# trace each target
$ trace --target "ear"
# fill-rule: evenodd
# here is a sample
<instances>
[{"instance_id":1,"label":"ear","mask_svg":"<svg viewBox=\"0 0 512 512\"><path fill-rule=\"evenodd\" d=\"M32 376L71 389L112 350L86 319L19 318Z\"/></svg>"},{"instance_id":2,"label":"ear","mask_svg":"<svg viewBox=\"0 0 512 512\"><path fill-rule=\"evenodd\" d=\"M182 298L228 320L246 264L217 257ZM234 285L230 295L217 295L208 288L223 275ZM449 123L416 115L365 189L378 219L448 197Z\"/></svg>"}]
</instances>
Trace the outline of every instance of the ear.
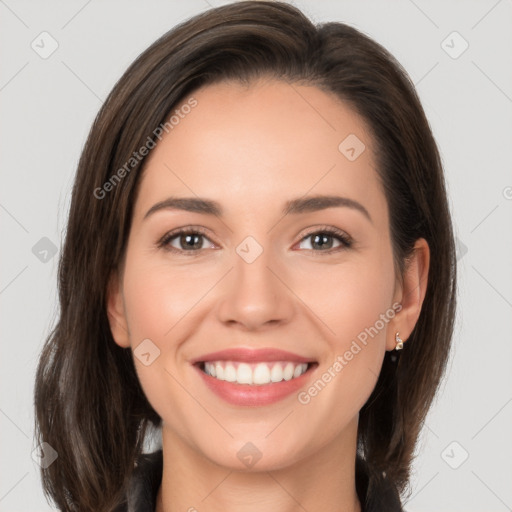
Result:
<instances>
[{"instance_id":1,"label":"ear","mask_svg":"<svg viewBox=\"0 0 512 512\"><path fill-rule=\"evenodd\" d=\"M414 328L420 315L422 306L426 293L430 260L430 252L428 244L424 238L421 238L416 241L412 255L408 260L407 266L404 275L402 285L398 289L395 295L394 302L400 303L402 307L393 319L387 341L386 350L394 350L396 345L395 334L398 330L400 337L404 342L408 339Z\"/></svg>"},{"instance_id":2,"label":"ear","mask_svg":"<svg viewBox=\"0 0 512 512\"><path fill-rule=\"evenodd\" d=\"M129 333L126 318L122 287L117 271L114 271L110 277L107 292L107 311L111 332L114 340L120 347L125 348L130 347Z\"/></svg>"}]
</instances>

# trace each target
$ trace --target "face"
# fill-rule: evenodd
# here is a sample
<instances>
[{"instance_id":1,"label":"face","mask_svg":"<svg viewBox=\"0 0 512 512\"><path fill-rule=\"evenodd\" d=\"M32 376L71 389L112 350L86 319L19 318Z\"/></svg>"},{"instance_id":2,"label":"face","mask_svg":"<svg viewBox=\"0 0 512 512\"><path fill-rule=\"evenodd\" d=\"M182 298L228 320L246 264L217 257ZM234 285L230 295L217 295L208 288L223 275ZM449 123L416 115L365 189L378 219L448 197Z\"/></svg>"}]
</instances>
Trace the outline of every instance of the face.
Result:
<instances>
[{"instance_id":1,"label":"face","mask_svg":"<svg viewBox=\"0 0 512 512\"><path fill-rule=\"evenodd\" d=\"M116 343L133 350L137 373L146 396L163 421L164 435L213 463L232 468L250 467L243 455L262 457L255 466L258 470L284 468L338 443L357 428L358 414L374 388L386 350L394 349L396 323L400 316L393 308L402 298L402 290L394 271L387 204L376 170L373 141L362 119L334 96L312 86L297 86L278 81L261 81L246 87L232 82L206 86L192 94L197 102L150 152L140 184L122 271L109 290L109 318ZM322 196L341 199L311 201ZM170 198L190 200L171 204Z\"/></svg>"}]
</instances>

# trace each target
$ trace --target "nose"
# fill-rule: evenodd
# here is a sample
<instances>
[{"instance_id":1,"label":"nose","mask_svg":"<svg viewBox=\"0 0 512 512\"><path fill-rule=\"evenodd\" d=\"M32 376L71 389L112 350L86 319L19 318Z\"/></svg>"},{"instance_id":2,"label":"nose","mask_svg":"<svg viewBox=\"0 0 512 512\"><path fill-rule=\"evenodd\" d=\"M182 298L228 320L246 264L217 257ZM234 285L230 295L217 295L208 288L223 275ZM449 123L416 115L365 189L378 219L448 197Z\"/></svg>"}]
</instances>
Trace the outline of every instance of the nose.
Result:
<instances>
[{"instance_id":1,"label":"nose","mask_svg":"<svg viewBox=\"0 0 512 512\"><path fill-rule=\"evenodd\" d=\"M286 273L283 269L283 265L279 263L269 250L264 250L254 261L250 262L236 253L233 260L234 267L224 281L218 309L218 317L221 322L239 326L245 330L254 330L289 323L294 313L294 295L286 284Z\"/></svg>"}]
</instances>

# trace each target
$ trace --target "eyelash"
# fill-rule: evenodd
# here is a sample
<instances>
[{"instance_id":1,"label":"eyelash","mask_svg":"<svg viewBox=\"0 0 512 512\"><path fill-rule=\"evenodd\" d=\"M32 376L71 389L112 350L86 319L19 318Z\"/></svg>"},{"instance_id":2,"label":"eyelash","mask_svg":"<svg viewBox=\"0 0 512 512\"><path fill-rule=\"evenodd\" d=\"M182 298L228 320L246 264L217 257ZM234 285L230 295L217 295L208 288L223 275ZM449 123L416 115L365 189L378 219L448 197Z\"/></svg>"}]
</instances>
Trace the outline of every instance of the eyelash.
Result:
<instances>
[{"instance_id":1,"label":"eyelash","mask_svg":"<svg viewBox=\"0 0 512 512\"><path fill-rule=\"evenodd\" d=\"M202 249L186 251L172 247L169 244L173 239L181 235L201 235L209 240L208 236L205 230L199 227L192 227L173 231L172 231L164 235L157 244L157 247L174 253L185 254L188 256L197 256ZM331 254L351 247L353 243L352 239L345 233L339 229L327 226L321 226L321 227L302 236L299 243L314 235L321 234L326 234L338 239L341 243L341 246L325 250L305 249L313 253L322 253Z\"/></svg>"}]
</instances>

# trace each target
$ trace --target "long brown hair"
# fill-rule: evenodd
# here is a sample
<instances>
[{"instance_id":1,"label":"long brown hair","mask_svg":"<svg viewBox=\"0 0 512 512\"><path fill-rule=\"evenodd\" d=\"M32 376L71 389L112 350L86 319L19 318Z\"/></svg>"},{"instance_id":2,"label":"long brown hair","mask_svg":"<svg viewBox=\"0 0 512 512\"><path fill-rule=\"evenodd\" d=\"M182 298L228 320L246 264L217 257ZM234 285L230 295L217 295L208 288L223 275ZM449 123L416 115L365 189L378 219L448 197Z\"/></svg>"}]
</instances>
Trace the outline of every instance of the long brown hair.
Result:
<instances>
[{"instance_id":1,"label":"long brown hair","mask_svg":"<svg viewBox=\"0 0 512 512\"><path fill-rule=\"evenodd\" d=\"M386 49L353 27L337 22L314 25L300 10L285 2L245 1L214 8L196 16L164 34L132 63L110 94L96 117L80 159L73 188L68 224L59 265L60 316L41 353L35 381L36 444L48 442L59 455L53 464L40 470L45 494L63 511L110 511L121 502L137 456L142 453L148 426L160 427L161 419L146 398L138 380L130 350L121 348L113 341L106 312L107 282L122 260L130 228L133 206L145 159L141 158L105 195L96 192L129 161L134 152L149 141L158 142L154 129L166 122L173 109L199 86L225 80L248 82L264 75L292 83L313 85L334 94L361 115L373 134L379 173L389 206L391 238L396 269L401 276L416 240L425 237L430 249L430 266L426 294L418 321L402 353L386 352L382 370L372 395L359 413L358 450L369 465L370 484L382 476L383 470L402 493L406 489L418 435L445 370L450 348L455 312L456 265L453 233L440 156L420 101L406 72Z\"/></svg>"}]
</instances>

